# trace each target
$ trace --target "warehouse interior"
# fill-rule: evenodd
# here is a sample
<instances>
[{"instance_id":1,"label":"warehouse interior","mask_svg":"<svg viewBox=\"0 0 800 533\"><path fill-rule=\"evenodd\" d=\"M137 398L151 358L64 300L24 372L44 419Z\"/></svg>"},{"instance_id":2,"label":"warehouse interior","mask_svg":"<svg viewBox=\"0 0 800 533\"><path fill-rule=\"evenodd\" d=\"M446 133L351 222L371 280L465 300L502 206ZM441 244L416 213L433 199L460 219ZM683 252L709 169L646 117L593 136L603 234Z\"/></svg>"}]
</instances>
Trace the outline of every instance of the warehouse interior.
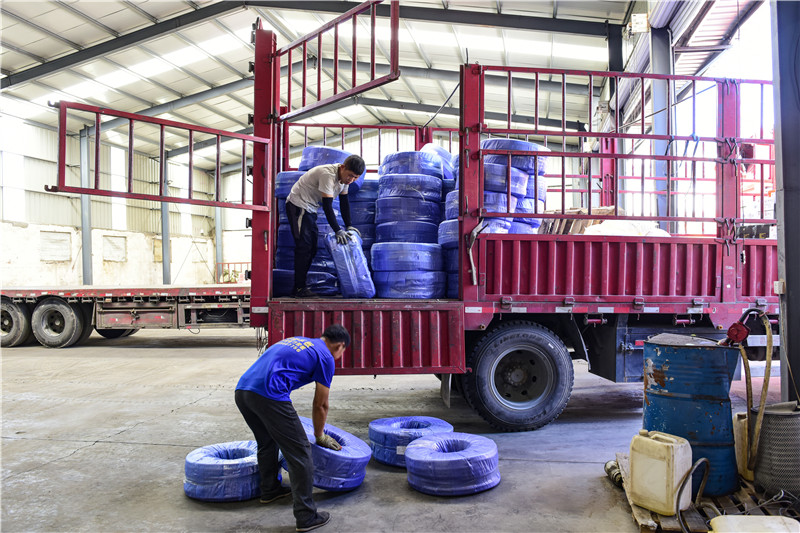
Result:
<instances>
[{"instance_id":1,"label":"warehouse interior","mask_svg":"<svg viewBox=\"0 0 800 533\"><path fill-rule=\"evenodd\" d=\"M266 321L251 328L250 275L259 269L253 243L259 132L256 32L271 31L278 50L287 50L322 26L331 30L301 46L309 56L284 54L274 64L286 126L273 149L278 172L298 169L306 147L329 146L364 156L367 180L379 177L386 155L420 149L420 131L433 131L430 141L457 156L464 112L461 68L480 65L510 69L481 72L481 116L489 130L535 129L523 139L560 155L548 158L545 206L575 213L594 203L642 219L641 237L657 226L681 237L718 236L721 195L712 176L728 162L716 150L727 141L756 163L740 167L749 184L733 195L737 213L730 223L751 226L776 252L737 258L742 267L769 273L731 278L754 301L735 312L754 310L748 373L740 363L730 384L730 410L744 413L750 405L796 403L800 361L799 233L800 213L786 208L800 200L796 169L800 166L796 63L800 10L795 2L752 0L606 0L586 1L416 0L399 2L399 27L392 29L389 0L377 1L346 24L332 22L360 4L348 1L6 0L0 7L0 216L3 304L29 305L53 296L84 309L83 327L62 350L41 346L30 331L10 349L3 309L1 528L8 531L293 531L291 498L264 505L257 500L213 502L188 497L184 483L186 454L205 446L253 439L233 400L238 379L269 343ZM567 341L575 383L562 412L534 431L503 432L475 407L460 378L437 372L346 372L332 380L328 423L371 444L370 422L389 417L428 416L446 421L459 433L483 437L496 444L500 484L468 496L442 496L416 491L402 468L370 459L362 485L351 491L313 489L316 503L332 515L327 531L711 531L709 511L667 517L640 511L630 498L628 454L647 414L647 376L616 378L589 349ZM787 531L800 530L800 493L783 492L713 501L726 516L768 516ZM183 304L187 313L164 326L109 330L101 304L112 300L148 306L156 314ZM693 195L691 206L661 201L659 183L645 183L645 158L657 175L660 156L685 160L662 174L678 177L673 191ZM601 134L614 128L628 160L620 158L614 203L606 200L603 160L586 154L608 153ZM735 135L727 136L723 86L741 87ZM688 265L724 265L724 246L737 245L736 229L717 255L682 256ZM312 417L313 384L291 394L299 416ZM341 98L352 86L389 73L395 65L398 78ZM679 334L697 318L678 312L662 331ZM478 343L477 333L469 330L458 343L462 360ZM300 334L318 328L287 319L280 331ZM728 327L698 319L717 342ZM159 119L163 123L136 123L106 110ZM582 322L583 334L607 319L599 311ZM636 76L675 76L664 93L654 80ZM215 324L214 306L221 301L226 324ZM676 110L664 124L659 99ZM631 338L627 353L642 353L642 340ZM314 305L288 303L288 314ZM796 483L800 463L786 466ZM92 297L77 295L86 286L99 291ZM675 222L658 222L662 207ZM346 302L321 313L344 313ZM634 73L629 77L605 77L604 72ZM763 360L774 340L774 359ZM751 476L741 490L754 492ZM104 194L80 194L93 186Z\"/></svg>"}]
</instances>

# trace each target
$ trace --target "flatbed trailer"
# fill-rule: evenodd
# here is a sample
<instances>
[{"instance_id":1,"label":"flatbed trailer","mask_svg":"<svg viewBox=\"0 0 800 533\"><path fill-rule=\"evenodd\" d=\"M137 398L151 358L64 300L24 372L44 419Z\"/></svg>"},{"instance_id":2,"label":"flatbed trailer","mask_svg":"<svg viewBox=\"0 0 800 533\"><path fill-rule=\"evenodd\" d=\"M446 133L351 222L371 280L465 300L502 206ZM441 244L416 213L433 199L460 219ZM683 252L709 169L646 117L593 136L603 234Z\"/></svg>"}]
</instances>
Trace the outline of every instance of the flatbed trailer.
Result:
<instances>
[{"instance_id":1,"label":"flatbed trailer","mask_svg":"<svg viewBox=\"0 0 800 533\"><path fill-rule=\"evenodd\" d=\"M777 224L768 214L768 187L774 180L771 135L763 127L765 81L467 65L460 67L460 126L454 130L385 125L321 124L297 122L306 116L398 78L398 2L392 2L390 64L387 75L376 76L373 32L370 70L356 73L355 38L351 52L351 88L324 94L308 52L326 34L338 39L338 25L369 15L374 30L376 0L361 5L279 51L274 34L254 25L255 62L252 203L210 204L252 209L252 265L249 303L244 295L226 295L226 302L203 295L249 318L249 326L266 329L270 343L293 335L318 336L328 324L341 323L351 331L353 342L337 365L337 375L433 373L441 376L443 398L456 389L492 426L509 431L535 429L555 419L568 403L573 383L572 358L587 359L592 373L619 383L643 380L642 342L654 333L668 331L720 338L745 309L756 307L769 315L777 329L778 297L772 290L777 277L777 240L743 237L745 226ZM280 170L290 170L290 135L321 127L324 144L364 138L391 128L411 137L415 148L437 141L459 153L459 298L434 300L350 299L335 298L303 300L272 297L272 273L277 230L273 177ZM657 223L670 232L668 237L571 234L567 232L524 235L481 233L482 223L493 218L531 218L530 214L486 211L483 201L483 164L485 156L547 156L554 163L543 178L548 184L548 211L534 214L548 227L610 220ZM612 90L603 128L593 131L594 105L590 96L585 132L567 128L568 84L593 90L602 78ZM548 149L528 151L481 149L482 138L544 139ZM561 84L561 119L541 116L540 80ZM743 94L761 93L761 131L743 136L741 115L748 107ZM69 107L177 128L193 126L62 102L63 114ZM713 94L713 128L695 129L701 93ZM67 185L60 171L58 190L87 194L121 195L113 191ZM507 97L501 101L486 92L489 77L507 80ZM179 319L192 312L190 295L176 296ZM754 330L748 349L755 357L763 348L763 331ZM531 113L526 123L515 118L514 107L525 100ZM567 149L577 137L580 145L599 148L577 151ZM667 92L665 107L646 103ZM188 201L155 193L149 198L175 202ZM126 302L120 302L110 316L123 316ZM333 45L334 65L338 65L340 46ZM347 149L357 154L363 142ZM756 215L744 211L756 204Z\"/></svg>"}]
</instances>

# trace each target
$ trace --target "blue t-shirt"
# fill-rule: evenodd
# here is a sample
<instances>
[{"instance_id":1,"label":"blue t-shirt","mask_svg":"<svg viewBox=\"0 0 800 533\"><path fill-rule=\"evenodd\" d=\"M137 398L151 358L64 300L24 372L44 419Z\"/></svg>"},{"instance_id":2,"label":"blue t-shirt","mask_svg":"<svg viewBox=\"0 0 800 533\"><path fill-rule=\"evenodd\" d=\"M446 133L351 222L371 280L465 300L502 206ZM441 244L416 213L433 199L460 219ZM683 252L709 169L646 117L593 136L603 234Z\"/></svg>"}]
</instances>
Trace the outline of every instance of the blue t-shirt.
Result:
<instances>
[{"instance_id":1,"label":"blue t-shirt","mask_svg":"<svg viewBox=\"0 0 800 533\"><path fill-rule=\"evenodd\" d=\"M248 390L277 401L290 401L290 392L314 381L330 387L334 372L335 362L332 355L323 340L318 338L292 337L278 342L267 349L242 376L237 385L236 390Z\"/></svg>"}]
</instances>

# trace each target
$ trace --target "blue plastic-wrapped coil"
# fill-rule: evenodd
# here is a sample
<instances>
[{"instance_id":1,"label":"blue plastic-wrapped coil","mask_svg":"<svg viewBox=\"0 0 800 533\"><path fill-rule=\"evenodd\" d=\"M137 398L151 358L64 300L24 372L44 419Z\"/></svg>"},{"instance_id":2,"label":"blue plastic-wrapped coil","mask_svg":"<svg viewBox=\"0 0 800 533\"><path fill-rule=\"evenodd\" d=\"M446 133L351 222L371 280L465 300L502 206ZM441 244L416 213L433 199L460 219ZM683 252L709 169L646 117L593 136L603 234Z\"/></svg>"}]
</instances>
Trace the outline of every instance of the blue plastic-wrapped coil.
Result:
<instances>
[{"instance_id":1,"label":"blue plastic-wrapped coil","mask_svg":"<svg viewBox=\"0 0 800 533\"><path fill-rule=\"evenodd\" d=\"M544 213L544 201L538 201L532 198L524 198L519 201L516 206L515 213ZM527 224L538 228L541 224L541 220L537 218L513 218L514 222Z\"/></svg>"},{"instance_id":2,"label":"blue plastic-wrapped coil","mask_svg":"<svg viewBox=\"0 0 800 533\"><path fill-rule=\"evenodd\" d=\"M244 501L260 496L260 478L257 461L257 445L255 441L237 441L205 446L192 451L186 456L185 465L184 492L187 496L196 500L215 502Z\"/></svg>"},{"instance_id":3,"label":"blue plastic-wrapped coil","mask_svg":"<svg viewBox=\"0 0 800 533\"><path fill-rule=\"evenodd\" d=\"M453 178L449 180L442 180L442 198L445 198L448 193L451 192L457 188L456 182Z\"/></svg>"},{"instance_id":4,"label":"blue plastic-wrapped coil","mask_svg":"<svg viewBox=\"0 0 800 533\"><path fill-rule=\"evenodd\" d=\"M459 251L457 247L453 248L443 249L444 266L444 270L449 273L458 272L459 266Z\"/></svg>"},{"instance_id":5,"label":"blue plastic-wrapped coil","mask_svg":"<svg viewBox=\"0 0 800 533\"><path fill-rule=\"evenodd\" d=\"M505 193L489 192L484 192L484 208L487 212L514 213L519 199L513 195L509 197Z\"/></svg>"},{"instance_id":6,"label":"blue plastic-wrapped coil","mask_svg":"<svg viewBox=\"0 0 800 533\"><path fill-rule=\"evenodd\" d=\"M440 157L436 154L427 152L413 151L404 151L387 155L379 168L379 173L381 176L393 174L422 174L443 178L442 162Z\"/></svg>"},{"instance_id":7,"label":"blue plastic-wrapped coil","mask_svg":"<svg viewBox=\"0 0 800 533\"><path fill-rule=\"evenodd\" d=\"M445 272L417 271L380 272L376 271L373 275L377 296L383 298L414 299L421 299L440 298L444 297L446 290L446 276Z\"/></svg>"},{"instance_id":8,"label":"blue plastic-wrapped coil","mask_svg":"<svg viewBox=\"0 0 800 533\"><path fill-rule=\"evenodd\" d=\"M524 197L526 193L528 185L528 174L520 170L513 167L510 168L504 165L484 163L484 190L501 193L507 193L507 176L510 170L511 180L511 194L516 197Z\"/></svg>"},{"instance_id":9,"label":"blue plastic-wrapped coil","mask_svg":"<svg viewBox=\"0 0 800 533\"><path fill-rule=\"evenodd\" d=\"M375 229L376 225L374 224L354 224L354 226L359 232L362 240L366 239L370 239L374 240L376 231Z\"/></svg>"},{"instance_id":10,"label":"blue plastic-wrapped coil","mask_svg":"<svg viewBox=\"0 0 800 533\"><path fill-rule=\"evenodd\" d=\"M382 176L379 180L378 198L395 197L407 197L436 202L441 201L442 195L442 180L434 177L422 174L390 174Z\"/></svg>"},{"instance_id":11,"label":"blue plastic-wrapped coil","mask_svg":"<svg viewBox=\"0 0 800 533\"><path fill-rule=\"evenodd\" d=\"M405 451L409 485L420 492L440 496L450 496L472 494L492 488L500 482L498 449L494 441L485 437L463 433L444 433L422 437L409 444Z\"/></svg>"},{"instance_id":12,"label":"blue plastic-wrapped coil","mask_svg":"<svg viewBox=\"0 0 800 533\"><path fill-rule=\"evenodd\" d=\"M547 180L544 176L529 175L526 192L525 196L529 198L537 198L542 201L546 201L547 189Z\"/></svg>"},{"instance_id":13,"label":"blue plastic-wrapped coil","mask_svg":"<svg viewBox=\"0 0 800 533\"><path fill-rule=\"evenodd\" d=\"M278 212L278 219L280 224L288 224L289 220L288 221L288 216L286 212L286 199L276 199L276 205Z\"/></svg>"},{"instance_id":14,"label":"blue plastic-wrapped coil","mask_svg":"<svg viewBox=\"0 0 800 533\"><path fill-rule=\"evenodd\" d=\"M309 271L306 278L307 287L313 292L319 295L333 296L340 293L336 276L326 272L321 272ZM294 270L273 269L273 296L278 297L290 295L294 284Z\"/></svg>"},{"instance_id":15,"label":"blue plastic-wrapped coil","mask_svg":"<svg viewBox=\"0 0 800 533\"><path fill-rule=\"evenodd\" d=\"M457 219L450 220L446 220L439 225L437 237L438 237L438 242L443 248L447 249L458 248L458 234L459 228Z\"/></svg>"},{"instance_id":16,"label":"blue plastic-wrapped coil","mask_svg":"<svg viewBox=\"0 0 800 533\"><path fill-rule=\"evenodd\" d=\"M300 162L297 169L301 171L306 171L319 165L337 163L342 163L351 153L340 149L323 146L307 146L303 149Z\"/></svg>"},{"instance_id":17,"label":"blue plastic-wrapped coil","mask_svg":"<svg viewBox=\"0 0 800 533\"><path fill-rule=\"evenodd\" d=\"M457 299L459 296L459 272L453 273L447 273L447 283L446 298L453 298Z\"/></svg>"},{"instance_id":18,"label":"blue plastic-wrapped coil","mask_svg":"<svg viewBox=\"0 0 800 533\"><path fill-rule=\"evenodd\" d=\"M351 198L350 207L350 216L352 225L371 224L375 224L375 219L376 205L374 200L368 201L352 201Z\"/></svg>"},{"instance_id":19,"label":"blue plastic-wrapped coil","mask_svg":"<svg viewBox=\"0 0 800 533\"><path fill-rule=\"evenodd\" d=\"M504 150L527 151L550 151L546 147L533 143L525 141L510 139L486 139L481 142L481 150ZM536 156L527 156L517 155L511 157L511 166L529 173L544 173L547 157L542 155ZM484 164L489 163L494 163L506 166L508 159L506 155L492 154L484 155Z\"/></svg>"},{"instance_id":20,"label":"blue plastic-wrapped coil","mask_svg":"<svg viewBox=\"0 0 800 533\"><path fill-rule=\"evenodd\" d=\"M366 475L366 467L371 457L371 450L368 444L350 433L329 424L324 425L324 433L332 437L343 447L336 451L317 445L314 433L313 422L308 418L300 416L300 420L311 444L314 469L313 486L330 491L346 491L354 489L361 485ZM287 468L286 461L282 460L282 467Z\"/></svg>"},{"instance_id":21,"label":"blue plastic-wrapped coil","mask_svg":"<svg viewBox=\"0 0 800 533\"><path fill-rule=\"evenodd\" d=\"M378 196L378 189L379 183L378 179L369 179L365 178L357 190L353 190L351 185L348 191L351 202L361 202L374 201Z\"/></svg>"},{"instance_id":22,"label":"blue plastic-wrapped coil","mask_svg":"<svg viewBox=\"0 0 800 533\"><path fill-rule=\"evenodd\" d=\"M339 244L334 234L328 234L325 239L326 247L331 254L336 268L339 285L342 295L346 298L371 298L375 296L375 289L365 255L363 251L361 238L353 233L346 244Z\"/></svg>"},{"instance_id":23,"label":"blue plastic-wrapped coil","mask_svg":"<svg viewBox=\"0 0 800 533\"><path fill-rule=\"evenodd\" d=\"M422 147L421 151L435 154L440 157L442 164L442 169L443 179L447 180L451 180L454 178L452 162L452 156L448 150L441 146L435 143L428 143Z\"/></svg>"},{"instance_id":24,"label":"blue plastic-wrapped coil","mask_svg":"<svg viewBox=\"0 0 800 533\"><path fill-rule=\"evenodd\" d=\"M439 223L441 218L441 208L439 203L414 198L402 197L383 197L376 200L376 209L375 224L381 224L387 222L399 221Z\"/></svg>"},{"instance_id":25,"label":"blue plastic-wrapped coil","mask_svg":"<svg viewBox=\"0 0 800 533\"><path fill-rule=\"evenodd\" d=\"M371 249L372 261L372 270L377 271L443 271L443 259L441 246L437 244L400 242L384 242L375 244Z\"/></svg>"},{"instance_id":26,"label":"blue plastic-wrapped coil","mask_svg":"<svg viewBox=\"0 0 800 533\"><path fill-rule=\"evenodd\" d=\"M440 419L426 416L409 416L405 417L384 418L373 420L369 425L369 438L373 457L381 463L397 466L405 467L405 449L412 442L421 437L433 434L450 433L454 430L452 425Z\"/></svg>"},{"instance_id":27,"label":"blue plastic-wrapped coil","mask_svg":"<svg viewBox=\"0 0 800 533\"><path fill-rule=\"evenodd\" d=\"M320 249L317 254L312 261L310 269L312 271L321 272L336 275L336 269L332 260L328 255L327 250ZM294 270L294 254L295 252L293 248L276 248L275 263L274 268L285 270ZM325 252L324 257L319 252Z\"/></svg>"},{"instance_id":28,"label":"blue plastic-wrapped coil","mask_svg":"<svg viewBox=\"0 0 800 533\"><path fill-rule=\"evenodd\" d=\"M511 223L508 232L510 234L538 234L540 224L534 225L524 223L516 222L516 221ZM529 218L524 220L530 220Z\"/></svg>"},{"instance_id":29,"label":"blue plastic-wrapped coil","mask_svg":"<svg viewBox=\"0 0 800 533\"><path fill-rule=\"evenodd\" d=\"M459 203L459 190L454 190L447 194L445 204L445 219L448 220L456 219L458 217Z\"/></svg>"},{"instance_id":30,"label":"blue plastic-wrapped coil","mask_svg":"<svg viewBox=\"0 0 800 533\"><path fill-rule=\"evenodd\" d=\"M433 243L437 243L437 233L438 229L436 224L424 222L417 222L397 221L380 224L376 226L376 242L410 242Z\"/></svg>"},{"instance_id":31,"label":"blue plastic-wrapped coil","mask_svg":"<svg viewBox=\"0 0 800 533\"><path fill-rule=\"evenodd\" d=\"M301 171L287 171L283 172L279 172L275 178L275 198L285 199L291 191L292 187L296 182L305 172Z\"/></svg>"},{"instance_id":32,"label":"blue plastic-wrapped coil","mask_svg":"<svg viewBox=\"0 0 800 533\"><path fill-rule=\"evenodd\" d=\"M481 233L508 234L511 224L511 219L501 218L488 218L484 220L485 228Z\"/></svg>"}]
</instances>

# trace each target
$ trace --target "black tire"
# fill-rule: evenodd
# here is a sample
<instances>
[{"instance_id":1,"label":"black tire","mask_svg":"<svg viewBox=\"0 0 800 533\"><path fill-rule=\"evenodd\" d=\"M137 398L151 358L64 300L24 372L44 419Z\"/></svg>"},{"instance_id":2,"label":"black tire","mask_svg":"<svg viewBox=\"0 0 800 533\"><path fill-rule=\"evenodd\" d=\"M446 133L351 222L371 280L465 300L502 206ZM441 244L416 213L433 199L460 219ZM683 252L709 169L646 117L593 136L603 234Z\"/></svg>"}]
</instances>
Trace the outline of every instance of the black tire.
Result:
<instances>
[{"instance_id":1,"label":"black tire","mask_svg":"<svg viewBox=\"0 0 800 533\"><path fill-rule=\"evenodd\" d=\"M135 329L130 329L126 330L122 337L127 337L133 335L138 332L141 328L133 328Z\"/></svg>"},{"instance_id":2,"label":"black tire","mask_svg":"<svg viewBox=\"0 0 800 533\"><path fill-rule=\"evenodd\" d=\"M37 340L44 346L52 348L63 348L68 347L76 343L83 333L84 316L82 311L76 305L68 303L60 298L54 297L48 297L37 304L32 315L32 328Z\"/></svg>"},{"instance_id":3,"label":"black tire","mask_svg":"<svg viewBox=\"0 0 800 533\"><path fill-rule=\"evenodd\" d=\"M471 406L492 426L503 431L526 431L542 427L557 418L568 403L574 382L574 373L570 355L565 345L556 334L540 325L526 321L512 321L503 324L486 333L475 345L469 361L472 371L463 379L464 392Z\"/></svg>"},{"instance_id":4,"label":"black tire","mask_svg":"<svg viewBox=\"0 0 800 533\"><path fill-rule=\"evenodd\" d=\"M0 336L0 345L3 347L13 347L25 343L28 339L31 333L31 312L29 307L23 303L16 303L11 300L3 297L0 306L0 328L2 332L2 336Z\"/></svg>"},{"instance_id":5,"label":"black tire","mask_svg":"<svg viewBox=\"0 0 800 533\"><path fill-rule=\"evenodd\" d=\"M83 329L81 335L76 344L82 343L89 338L93 330L93 306L90 304L72 304L78 306L83 315Z\"/></svg>"},{"instance_id":6,"label":"black tire","mask_svg":"<svg viewBox=\"0 0 800 533\"><path fill-rule=\"evenodd\" d=\"M119 338L124 337L129 330L127 329L113 329L99 328L95 328L98 334L107 339L115 339Z\"/></svg>"}]
</instances>

